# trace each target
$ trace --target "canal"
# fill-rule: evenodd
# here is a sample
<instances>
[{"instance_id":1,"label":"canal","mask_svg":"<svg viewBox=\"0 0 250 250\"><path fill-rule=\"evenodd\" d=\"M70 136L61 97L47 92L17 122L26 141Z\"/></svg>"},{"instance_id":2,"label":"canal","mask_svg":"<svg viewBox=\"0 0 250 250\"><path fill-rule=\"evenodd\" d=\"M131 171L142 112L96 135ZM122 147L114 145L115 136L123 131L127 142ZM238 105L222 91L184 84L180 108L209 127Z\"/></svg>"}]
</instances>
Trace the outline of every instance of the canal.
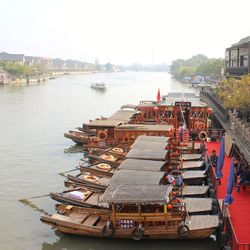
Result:
<instances>
[{"instance_id":1,"label":"canal","mask_svg":"<svg viewBox=\"0 0 250 250\"><path fill-rule=\"evenodd\" d=\"M191 87L173 80L168 73L136 73L124 72L122 73L78 75L68 75L36 85L22 86L0 86L0 129L1 133L0 156L1 179L0 184L0 219L1 223L0 232L1 249L5 250L14 249L41 249L45 250L54 249L89 249L93 250L130 249L151 249L155 247L159 249L216 249L216 244L212 238L201 241L180 242L176 241L145 241L139 242L131 241L95 239L83 237L64 235L41 223L39 219L43 212L54 213L54 202L47 196L28 200L32 203L22 203L18 200L30 197L45 195L52 191L62 191L64 178L59 173L75 168L83 153L72 153L74 143L63 137L64 132L98 116L108 116L115 112L122 104L137 104L139 100L156 100L157 91L160 87L162 95L172 91L195 91ZM104 81L107 85L107 91L99 92L90 88L90 83Z\"/></svg>"}]
</instances>

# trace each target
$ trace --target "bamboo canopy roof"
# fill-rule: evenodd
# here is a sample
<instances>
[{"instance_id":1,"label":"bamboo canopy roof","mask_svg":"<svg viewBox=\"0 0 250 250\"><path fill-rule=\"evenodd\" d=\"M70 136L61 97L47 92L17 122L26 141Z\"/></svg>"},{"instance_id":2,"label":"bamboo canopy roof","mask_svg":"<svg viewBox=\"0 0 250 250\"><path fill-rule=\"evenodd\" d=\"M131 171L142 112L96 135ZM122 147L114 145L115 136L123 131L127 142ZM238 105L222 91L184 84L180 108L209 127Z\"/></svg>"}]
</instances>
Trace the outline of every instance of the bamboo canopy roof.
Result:
<instances>
[{"instance_id":1,"label":"bamboo canopy roof","mask_svg":"<svg viewBox=\"0 0 250 250\"><path fill-rule=\"evenodd\" d=\"M166 144L169 143L170 139L171 139L170 137L160 136L151 136L145 135L141 135L137 137L136 140L137 142L141 141L150 142L150 143L153 142L165 142Z\"/></svg>"},{"instance_id":2,"label":"bamboo canopy roof","mask_svg":"<svg viewBox=\"0 0 250 250\"><path fill-rule=\"evenodd\" d=\"M202 155L203 154L182 154L182 157L183 161L199 160L201 159Z\"/></svg>"},{"instance_id":3,"label":"bamboo canopy roof","mask_svg":"<svg viewBox=\"0 0 250 250\"><path fill-rule=\"evenodd\" d=\"M162 178L164 177L164 172L141 171L131 170L127 170L123 169L116 172L111 179L110 186L118 186L122 184L150 184L159 185Z\"/></svg>"},{"instance_id":4,"label":"bamboo canopy roof","mask_svg":"<svg viewBox=\"0 0 250 250\"><path fill-rule=\"evenodd\" d=\"M183 178L184 180L187 179L204 178L205 178L206 171L200 170L196 170L192 171L185 171L183 174Z\"/></svg>"},{"instance_id":5,"label":"bamboo canopy roof","mask_svg":"<svg viewBox=\"0 0 250 250\"><path fill-rule=\"evenodd\" d=\"M118 111L106 119L94 120L87 123L87 126L92 127L115 127L119 125L124 123L128 123L133 115L136 114L137 111L133 110L118 110Z\"/></svg>"},{"instance_id":6,"label":"bamboo canopy roof","mask_svg":"<svg viewBox=\"0 0 250 250\"><path fill-rule=\"evenodd\" d=\"M148 160L165 161L167 158L168 151L167 150L151 149L136 148L132 148L128 153L126 157L126 158L141 159Z\"/></svg>"},{"instance_id":7,"label":"bamboo canopy roof","mask_svg":"<svg viewBox=\"0 0 250 250\"><path fill-rule=\"evenodd\" d=\"M149 160L131 159L127 159L123 161L118 168L119 169L135 170L140 171L151 171L158 172L162 171L162 169L165 163L164 161L153 161Z\"/></svg>"},{"instance_id":8,"label":"bamboo canopy roof","mask_svg":"<svg viewBox=\"0 0 250 250\"><path fill-rule=\"evenodd\" d=\"M153 204L160 203L165 203L169 202L169 195L172 190L172 185L163 186L155 185L147 185L129 184L125 184L118 186L115 190L111 192L108 190L106 190L103 196L102 201L106 203L132 204L143 203L149 204L149 203Z\"/></svg>"},{"instance_id":9,"label":"bamboo canopy roof","mask_svg":"<svg viewBox=\"0 0 250 250\"><path fill-rule=\"evenodd\" d=\"M141 171L129 170L128 170L123 169L116 172L111 179L110 185L109 185L104 194L105 194L105 199L109 199L111 198L114 192L119 186L127 184L142 185L156 185L154 186L160 185L160 183L164 175L164 172Z\"/></svg>"},{"instance_id":10,"label":"bamboo canopy roof","mask_svg":"<svg viewBox=\"0 0 250 250\"><path fill-rule=\"evenodd\" d=\"M174 128L173 125L166 125L168 124L160 125L155 125L137 124L121 124L115 128L115 130L120 131L144 131L161 132L168 132L172 129L170 128Z\"/></svg>"},{"instance_id":11,"label":"bamboo canopy roof","mask_svg":"<svg viewBox=\"0 0 250 250\"><path fill-rule=\"evenodd\" d=\"M185 161L181 164L182 166L183 171L185 169L191 169L200 168L204 165L204 161Z\"/></svg>"},{"instance_id":12,"label":"bamboo canopy roof","mask_svg":"<svg viewBox=\"0 0 250 250\"><path fill-rule=\"evenodd\" d=\"M161 150L165 150L165 149L167 145L167 143L165 142L153 142L140 140L138 141L136 140L131 146L130 148L139 148L139 149L141 148L146 149Z\"/></svg>"}]
</instances>

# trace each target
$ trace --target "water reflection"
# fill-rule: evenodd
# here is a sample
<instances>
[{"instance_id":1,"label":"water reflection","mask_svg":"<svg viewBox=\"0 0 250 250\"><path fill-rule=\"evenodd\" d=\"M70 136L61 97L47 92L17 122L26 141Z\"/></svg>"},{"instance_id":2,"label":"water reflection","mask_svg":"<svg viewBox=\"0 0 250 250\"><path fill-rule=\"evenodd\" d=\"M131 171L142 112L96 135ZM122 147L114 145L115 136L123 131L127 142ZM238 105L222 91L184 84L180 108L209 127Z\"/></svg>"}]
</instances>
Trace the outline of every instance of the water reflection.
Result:
<instances>
[{"instance_id":1,"label":"water reflection","mask_svg":"<svg viewBox=\"0 0 250 250\"><path fill-rule=\"evenodd\" d=\"M81 145L76 144L76 145L71 146L68 148L64 149L64 153L68 154L77 153L83 153L84 155L84 147Z\"/></svg>"}]
</instances>

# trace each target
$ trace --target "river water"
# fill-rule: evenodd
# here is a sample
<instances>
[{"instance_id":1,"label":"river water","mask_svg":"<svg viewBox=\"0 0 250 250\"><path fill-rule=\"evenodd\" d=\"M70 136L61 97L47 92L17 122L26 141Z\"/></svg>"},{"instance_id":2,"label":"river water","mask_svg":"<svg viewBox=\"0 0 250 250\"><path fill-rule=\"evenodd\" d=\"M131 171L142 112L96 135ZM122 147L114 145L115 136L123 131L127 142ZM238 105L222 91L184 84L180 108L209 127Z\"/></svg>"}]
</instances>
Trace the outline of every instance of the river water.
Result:
<instances>
[{"instance_id":1,"label":"river water","mask_svg":"<svg viewBox=\"0 0 250 250\"><path fill-rule=\"evenodd\" d=\"M0 249L6 250L13 249L41 249L45 250L54 249L77 249L106 250L118 249L123 250L128 249L151 249L155 247L159 249L216 249L216 244L212 238L200 241L179 242L175 241L144 241L138 242L127 240L110 240L64 235L44 224L39 219L44 211L50 214L54 212L54 202L48 197L30 199L30 203L20 203L20 199L47 194L51 191L62 191L64 178L60 173L74 168L82 157L82 153L71 153L74 143L64 137L63 133L72 128L79 126L84 122L100 116L108 116L115 112L122 104L137 104L139 100L156 100L157 91L160 87L162 95L172 91L195 91L189 85L185 85L173 80L168 73L137 73L125 72L123 73L79 75L67 75L41 84L25 86L0 86L0 128L1 134L0 157L1 180L0 185ZM105 81L108 87L107 92L99 92L90 88L90 84L97 81Z\"/></svg>"}]
</instances>

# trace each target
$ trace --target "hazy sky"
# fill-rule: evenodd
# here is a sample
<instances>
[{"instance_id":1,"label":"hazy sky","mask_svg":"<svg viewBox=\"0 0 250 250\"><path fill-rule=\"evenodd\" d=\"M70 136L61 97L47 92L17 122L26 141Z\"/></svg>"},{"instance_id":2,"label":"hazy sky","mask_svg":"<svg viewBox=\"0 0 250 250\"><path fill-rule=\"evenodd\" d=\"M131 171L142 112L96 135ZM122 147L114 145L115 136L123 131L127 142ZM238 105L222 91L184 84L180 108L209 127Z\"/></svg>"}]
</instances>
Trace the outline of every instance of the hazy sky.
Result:
<instances>
[{"instance_id":1,"label":"hazy sky","mask_svg":"<svg viewBox=\"0 0 250 250\"><path fill-rule=\"evenodd\" d=\"M250 5L250 0L115 0L0 0L1 11L0 18L0 51L5 51L11 53L23 53L27 55L33 55L67 59L69 58L91 62L98 58L100 63L129 64L137 62L146 64L169 63L173 60L180 58L186 59L196 54L201 53L211 57L224 57L225 48L245 37L250 35L250 19L249 15Z\"/></svg>"}]
</instances>

